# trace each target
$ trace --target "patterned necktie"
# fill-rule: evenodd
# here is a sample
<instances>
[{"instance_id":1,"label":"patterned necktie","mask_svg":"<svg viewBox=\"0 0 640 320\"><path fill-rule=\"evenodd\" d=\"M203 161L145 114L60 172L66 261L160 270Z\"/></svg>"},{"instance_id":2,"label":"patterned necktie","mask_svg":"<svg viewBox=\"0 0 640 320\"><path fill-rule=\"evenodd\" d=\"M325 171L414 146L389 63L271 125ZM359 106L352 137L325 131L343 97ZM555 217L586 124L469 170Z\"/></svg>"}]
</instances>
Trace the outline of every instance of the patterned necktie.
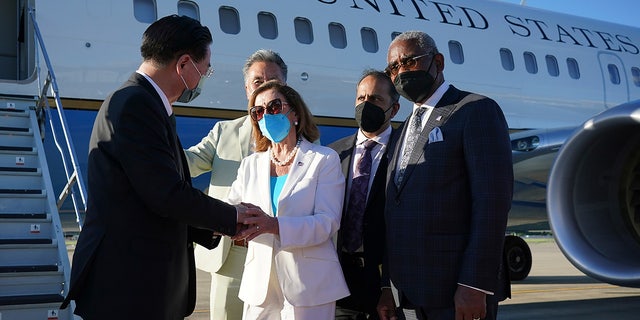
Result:
<instances>
[{"instance_id":1,"label":"patterned necktie","mask_svg":"<svg viewBox=\"0 0 640 320\"><path fill-rule=\"evenodd\" d=\"M344 247L349 252L353 252L359 248L362 244L363 222L363 218L367 200L367 194L369 183L369 179L371 174L372 160L371 151L378 142L371 140L366 140L363 144L365 149L359 161L358 161L351 185L346 221L344 237Z\"/></svg>"},{"instance_id":2,"label":"patterned necktie","mask_svg":"<svg viewBox=\"0 0 640 320\"><path fill-rule=\"evenodd\" d=\"M419 107L415 112L411 121L410 127L408 128L406 141L400 164L396 176L396 185L400 186L405 171L412 152L414 147L421 132L422 128L422 117L424 113L427 109L426 107Z\"/></svg>"}]
</instances>

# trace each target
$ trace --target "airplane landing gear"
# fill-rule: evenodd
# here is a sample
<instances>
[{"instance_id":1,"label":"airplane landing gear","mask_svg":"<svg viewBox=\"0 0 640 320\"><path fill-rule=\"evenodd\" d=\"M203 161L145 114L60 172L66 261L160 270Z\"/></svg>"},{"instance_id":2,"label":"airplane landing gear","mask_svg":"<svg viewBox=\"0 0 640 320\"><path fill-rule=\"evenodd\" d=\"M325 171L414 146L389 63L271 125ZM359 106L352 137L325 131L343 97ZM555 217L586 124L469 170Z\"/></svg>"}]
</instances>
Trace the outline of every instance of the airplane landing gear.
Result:
<instances>
[{"instance_id":1,"label":"airplane landing gear","mask_svg":"<svg viewBox=\"0 0 640 320\"><path fill-rule=\"evenodd\" d=\"M532 266L532 256L530 248L522 238L512 235L507 235L505 239L504 250L503 252L511 280L516 281L525 279L528 275Z\"/></svg>"}]
</instances>

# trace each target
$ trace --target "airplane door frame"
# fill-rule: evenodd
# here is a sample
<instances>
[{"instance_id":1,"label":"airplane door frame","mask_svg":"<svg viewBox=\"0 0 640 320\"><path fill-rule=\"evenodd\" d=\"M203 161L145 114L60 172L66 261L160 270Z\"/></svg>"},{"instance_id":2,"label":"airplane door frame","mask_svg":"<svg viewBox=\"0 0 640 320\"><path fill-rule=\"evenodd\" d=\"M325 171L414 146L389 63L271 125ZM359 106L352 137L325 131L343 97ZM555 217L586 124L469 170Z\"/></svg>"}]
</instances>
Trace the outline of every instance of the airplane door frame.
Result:
<instances>
[{"instance_id":1,"label":"airplane door frame","mask_svg":"<svg viewBox=\"0 0 640 320\"><path fill-rule=\"evenodd\" d=\"M607 52L599 52L598 55L602 77L604 94L603 101L606 109L610 108L625 102L629 101L629 85L627 81L627 76L623 61L615 53ZM610 66L617 68L617 75L619 83L614 83L615 78L614 71L610 70Z\"/></svg>"}]
</instances>

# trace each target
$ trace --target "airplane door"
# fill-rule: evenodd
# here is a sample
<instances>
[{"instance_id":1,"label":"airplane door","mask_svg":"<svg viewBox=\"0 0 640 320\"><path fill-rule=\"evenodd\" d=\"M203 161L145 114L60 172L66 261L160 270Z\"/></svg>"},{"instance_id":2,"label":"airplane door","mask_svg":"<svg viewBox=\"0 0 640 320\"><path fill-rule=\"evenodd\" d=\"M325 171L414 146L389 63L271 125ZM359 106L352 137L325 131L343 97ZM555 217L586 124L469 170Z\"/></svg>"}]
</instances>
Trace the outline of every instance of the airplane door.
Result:
<instances>
[{"instance_id":1,"label":"airplane door","mask_svg":"<svg viewBox=\"0 0 640 320\"><path fill-rule=\"evenodd\" d=\"M610 108L625 102L629 101L629 91L626 73L622 60L615 54L606 52L600 52L598 56L601 68L604 92L604 104L606 108Z\"/></svg>"}]
</instances>

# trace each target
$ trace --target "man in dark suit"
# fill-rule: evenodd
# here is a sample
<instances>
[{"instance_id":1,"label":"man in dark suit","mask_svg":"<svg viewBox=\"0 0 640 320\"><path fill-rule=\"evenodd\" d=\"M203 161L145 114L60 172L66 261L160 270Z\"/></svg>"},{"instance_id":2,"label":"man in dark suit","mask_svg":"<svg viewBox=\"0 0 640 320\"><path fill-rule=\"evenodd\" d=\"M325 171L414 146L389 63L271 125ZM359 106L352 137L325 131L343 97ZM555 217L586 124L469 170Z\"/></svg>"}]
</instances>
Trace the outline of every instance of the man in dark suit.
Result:
<instances>
[{"instance_id":1,"label":"man in dark suit","mask_svg":"<svg viewBox=\"0 0 640 320\"><path fill-rule=\"evenodd\" d=\"M388 76L381 71L366 70L357 85L355 105L355 117L360 129L356 134L343 138L329 145L339 154L344 175L347 179L341 226L338 233L337 246L342 269L350 291L352 295L337 301L336 318L343 320L378 319L376 307L380 294L380 266L382 262L384 243L384 219L383 214L385 199L385 184L387 168L387 146L392 133L390 122L399 110L399 96ZM358 164L362 165L362 161L368 161L370 170L365 182L365 195L362 208L358 208L355 204L359 201L354 199L356 191L351 191L356 183L354 179L360 179L361 173L357 170ZM370 143L370 150L366 147Z\"/></svg>"},{"instance_id":2,"label":"man in dark suit","mask_svg":"<svg viewBox=\"0 0 640 320\"><path fill-rule=\"evenodd\" d=\"M219 240L212 231L234 236L238 225L249 215L258 213L259 209L234 206L209 197L191 186L189 170L180 142L176 134L175 121L171 104L176 101L187 102L196 97L204 79L211 75L210 62L212 37L208 29L192 18L174 16L164 17L150 25L144 34L141 49L143 61L138 70L117 90L105 100L97 115L90 141L88 165L88 204L85 221L75 249L71 274L71 287L62 308L72 300L76 301L75 313L86 319L182 319L192 313L195 305L195 272L193 252L193 240L207 247L214 247Z\"/></svg>"},{"instance_id":3,"label":"man in dark suit","mask_svg":"<svg viewBox=\"0 0 640 320\"><path fill-rule=\"evenodd\" d=\"M391 157L387 181L387 197L385 213L387 248L388 252L383 269L383 288L378 309L381 318L388 319L396 313L391 287L395 287L401 312L408 318L436 320L453 319L496 319L498 301L508 295L508 281L501 265L507 217L512 198L513 178L510 142L507 123L500 108L496 102L486 97L459 90L444 80L444 58L437 48L433 39L423 32L411 31L396 36L388 50L386 71L400 94L414 103L414 111L403 124L400 135L389 144Z\"/></svg>"}]
</instances>

